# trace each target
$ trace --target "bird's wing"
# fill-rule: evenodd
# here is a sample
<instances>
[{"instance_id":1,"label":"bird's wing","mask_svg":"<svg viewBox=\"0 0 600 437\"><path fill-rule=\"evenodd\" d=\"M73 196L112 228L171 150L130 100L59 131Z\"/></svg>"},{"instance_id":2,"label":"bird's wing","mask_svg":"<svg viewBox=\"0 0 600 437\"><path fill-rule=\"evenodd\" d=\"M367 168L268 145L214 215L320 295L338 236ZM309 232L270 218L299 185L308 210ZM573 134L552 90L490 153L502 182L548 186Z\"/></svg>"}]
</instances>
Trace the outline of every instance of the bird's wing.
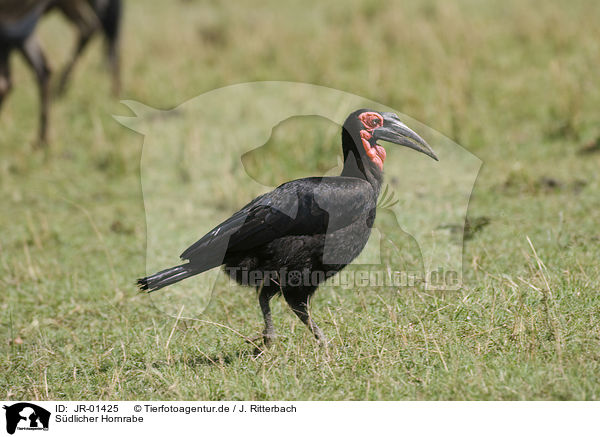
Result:
<instances>
[{"instance_id":1,"label":"bird's wing","mask_svg":"<svg viewBox=\"0 0 600 437\"><path fill-rule=\"evenodd\" d=\"M310 178L289 182L255 199L231 217L216 227L182 253L180 258L192 261L203 259L210 253L218 252L223 256L226 252L234 252L246 250L262 245L281 237L291 235L313 235L329 233L342 228L352 223L364 214L367 209L374 207L374 195L370 184L360 179L336 177L338 178Z\"/></svg>"}]
</instances>

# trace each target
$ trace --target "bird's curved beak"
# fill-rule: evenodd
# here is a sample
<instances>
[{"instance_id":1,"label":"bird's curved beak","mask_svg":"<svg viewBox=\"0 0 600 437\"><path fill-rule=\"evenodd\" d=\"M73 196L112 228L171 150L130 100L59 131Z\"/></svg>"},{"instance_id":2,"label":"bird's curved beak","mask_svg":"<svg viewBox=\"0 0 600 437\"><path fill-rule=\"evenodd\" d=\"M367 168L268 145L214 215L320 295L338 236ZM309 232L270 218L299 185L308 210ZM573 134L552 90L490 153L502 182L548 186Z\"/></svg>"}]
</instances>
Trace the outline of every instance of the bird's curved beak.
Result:
<instances>
[{"instance_id":1,"label":"bird's curved beak","mask_svg":"<svg viewBox=\"0 0 600 437\"><path fill-rule=\"evenodd\" d=\"M373 137L377 140L381 140L408 147L425 154L437 161L439 160L435 153L427 143L419 135L402 123L397 115L393 113L386 112L382 113L384 121L383 126L373 130Z\"/></svg>"}]
</instances>

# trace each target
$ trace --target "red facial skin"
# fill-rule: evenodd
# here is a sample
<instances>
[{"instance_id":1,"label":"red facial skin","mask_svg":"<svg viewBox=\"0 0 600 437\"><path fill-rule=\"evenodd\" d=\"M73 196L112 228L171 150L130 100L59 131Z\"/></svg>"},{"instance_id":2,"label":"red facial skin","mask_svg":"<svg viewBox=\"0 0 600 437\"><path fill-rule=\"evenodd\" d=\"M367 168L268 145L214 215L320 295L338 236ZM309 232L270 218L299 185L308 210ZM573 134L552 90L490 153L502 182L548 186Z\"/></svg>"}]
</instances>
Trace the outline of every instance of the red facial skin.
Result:
<instances>
[{"instance_id":1,"label":"red facial skin","mask_svg":"<svg viewBox=\"0 0 600 437\"><path fill-rule=\"evenodd\" d=\"M383 125L383 117L379 114L375 112L365 112L357 116L362 123L365 129L361 130L360 133L363 145L369 159L378 166L380 170L383 170L383 166L386 156L386 152L384 148L376 143L372 145L370 142L373 130Z\"/></svg>"}]
</instances>

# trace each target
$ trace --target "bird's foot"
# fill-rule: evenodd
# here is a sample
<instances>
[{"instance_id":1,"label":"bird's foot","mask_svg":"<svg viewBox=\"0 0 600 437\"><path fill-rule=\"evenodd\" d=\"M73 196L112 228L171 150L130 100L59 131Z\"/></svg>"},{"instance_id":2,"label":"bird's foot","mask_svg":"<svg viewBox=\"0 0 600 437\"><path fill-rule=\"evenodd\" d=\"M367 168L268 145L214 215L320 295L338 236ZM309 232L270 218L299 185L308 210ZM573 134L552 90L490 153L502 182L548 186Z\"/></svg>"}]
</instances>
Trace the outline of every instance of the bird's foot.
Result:
<instances>
[{"instance_id":1,"label":"bird's foot","mask_svg":"<svg viewBox=\"0 0 600 437\"><path fill-rule=\"evenodd\" d=\"M319 344L325 347L327 347L328 342L327 338L323 332L315 322L310 319L307 324L308 324L309 328L315 337L318 343Z\"/></svg>"},{"instance_id":2,"label":"bird's foot","mask_svg":"<svg viewBox=\"0 0 600 437\"><path fill-rule=\"evenodd\" d=\"M254 352L254 356L257 357L263 353L264 353L266 349L270 348L277 335L273 332L263 332L262 335L249 339L249 343L253 344L255 347ZM257 344L262 340L264 345L264 349L260 348Z\"/></svg>"},{"instance_id":3,"label":"bird's foot","mask_svg":"<svg viewBox=\"0 0 600 437\"><path fill-rule=\"evenodd\" d=\"M262 336L265 347L270 347L275 339L277 337L276 336L275 332L268 331L264 331Z\"/></svg>"},{"instance_id":4,"label":"bird's foot","mask_svg":"<svg viewBox=\"0 0 600 437\"><path fill-rule=\"evenodd\" d=\"M320 336L322 337L317 337L317 344L322 347L326 349L328 349L328 345L329 341L328 340L325 336Z\"/></svg>"},{"instance_id":5,"label":"bird's foot","mask_svg":"<svg viewBox=\"0 0 600 437\"><path fill-rule=\"evenodd\" d=\"M270 347L275 339L276 338L276 334L272 333L262 333L264 334L248 339L248 343L255 344L262 340L264 344L266 347Z\"/></svg>"}]
</instances>

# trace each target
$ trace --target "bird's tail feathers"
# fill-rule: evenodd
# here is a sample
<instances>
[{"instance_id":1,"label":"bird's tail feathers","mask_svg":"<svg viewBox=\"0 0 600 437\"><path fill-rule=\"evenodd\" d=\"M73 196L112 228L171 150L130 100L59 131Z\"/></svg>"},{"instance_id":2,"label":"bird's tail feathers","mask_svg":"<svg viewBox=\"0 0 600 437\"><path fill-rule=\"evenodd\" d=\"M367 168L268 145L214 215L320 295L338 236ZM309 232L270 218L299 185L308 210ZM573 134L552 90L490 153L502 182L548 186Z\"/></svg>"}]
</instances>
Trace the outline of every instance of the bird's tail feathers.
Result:
<instances>
[{"instance_id":1,"label":"bird's tail feathers","mask_svg":"<svg viewBox=\"0 0 600 437\"><path fill-rule=\"evenodd\" d=\"M180 281L201 272L196 269L192 268L189 263L187 263L164 270L157 273L137 280L137 284L140 290L148 293Z\"/></svg>"}]
</instances>

